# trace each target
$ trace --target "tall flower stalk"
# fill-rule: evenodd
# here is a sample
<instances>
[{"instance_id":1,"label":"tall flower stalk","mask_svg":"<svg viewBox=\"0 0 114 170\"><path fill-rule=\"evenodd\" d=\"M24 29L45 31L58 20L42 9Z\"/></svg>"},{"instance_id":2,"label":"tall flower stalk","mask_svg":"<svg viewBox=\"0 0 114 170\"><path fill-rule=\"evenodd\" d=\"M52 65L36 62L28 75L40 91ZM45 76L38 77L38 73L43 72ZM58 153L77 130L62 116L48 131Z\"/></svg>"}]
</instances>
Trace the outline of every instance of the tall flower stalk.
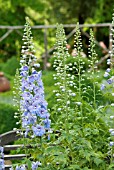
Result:
<instances>
[{"instance_id":1,"label":"tall flower stalk","mask_svg":"<svg viewBox=\"0 0 114 170\"><path fill-rule=\"evenodd\" d=\"M82 45L81 32L79 27L79 23L77 23L76 28L76 32L74 36L74 50L76 54L75 55L76 59L77 57L76 68L76 74L77 84L76 82L77 86L76 84L77 88L78 100L76 103L78 110L76 110L80 113L82 124L82 128L83 126L83 104L84 90L85 90L83 85L84 77L85 76L84 73L83 64L84 64L82 60L82 54L83 50ZM83 135L83 132L82 133Z\"/></svg>"},{"instance_id":2,"label":"tall flower stalk","mask_svg":"<svg viewBox=\"0 0 114 170\"><path fill-rule=\"evenodd\" d=\"M20 70L21 84L21 91L22 91L20 103L20 109L22 114L21 118L22 124L22 126L25 130L25 136L27 136L29 132L32 137L39 136L41 136L45 134L45 129L48 128L46 129L50 128L50 121L49 116L50 116L47 110L47 103L44 98L44 89L42 79L41 80L42 75L41 71L37 71L37 67L38 69L40 65L38 64L36 64L37 59L35 55L33 54L35 53L34 46L32 41L31 30L28 19L26 21L23 38L24 44L22 47L22 52L21 50L22 56L20 62L21 66Z\"/></svg>"},{"instance_id":3,"label":"tall flower stalk","mask_svg":"<svg viewBox=\"0 0 114 170\"><path fill-rule=\"evenodd\" d=\"M81 84L82 80L81 71L83 69L81 57L81 52L83 52L82 46L81 33L79 27L79 23L77 23L76 28L76 32L74 36L75 36L74 40L75 39L74 43L75 42L74 48L76 55L77 59L78 57L77 69L78 83L78 91L80 102L82 101L82 82Z\"/></svg>"},{"instance_id":4,"label":"tall flower stalk","mask_svg":"<svg viewBox=\"0 0 114 170\"><path fill-rule=\"evenodd\" d=\"M20 124L20 131L19 131L23 136L23 140L25 147L25 151L26 155L28 153L28 149L26 148L27 142L27 137L29 137L29 142L33 145L34 142L38 142L37 137L39 137L41 142L41 148L42 146L42 136L43 136L47 133L49 133L51 121L50 118L50 114L48 113L47 106L47 102L45 101L44 94L44 89L42 79L42 72L40 71L36 71L39 69L40 65L36 63L37 61L37 57L36 59L31 29L28 18L26 18L26 22L24 32L23 39L22 39L24 43L23 44L21 52L22 55L20 61L20 74L19 76L19 71L17 69L15 81L15 86L14 99L18 108L18 113L15 114L15 118L19 118L18 124ZM35 161L31 163L31 168L32 170L36 170L41 163L37 161L35 163ZM16 169L16 170L20 168L25 169L26 169L26 165L22 165L18 166L17 164ZM18 95L17 93L16 91L18 91Z\"/></svg>"},{"instance_id":5,"label":"tall flower stalk","mask_svg":"<svg viewBox=\"0 0 114 170\"><path fill-rule=\"evenodd\" d=\"M73 159L72 150L72 145L71 141L73 141L68 139L72 136L70 132L70 126L69 126L72 121L72 117L75 111L74 112L75 107L73 108L72 109L72 105L74 105L74 99L76 95L74 91L73 90L73 86L75 85L74 80L75 75L72 75L72 63L68 63L68 59L71 59L72 61L72 57L69 55L68 50L66 47L67 45L66 39L65 32L63 28L63 25L59 25L57 26L56 39L56 51L54 54L55 59L54 61L54 65L56 73L54 75L54 79L56 82L55 81L56 90L54 90L56 101L57 101L55 106L54 107L54 111L55 115L56 123L55 125L57 129L61 131L61 136L57 139L58 141L56 142L58 142L64 139L67 144L67 146L65 146L62 144L61 143L61 148L69 148L68 150L69 156L71 159L70 161L72 162L74 158ZM60 156L61 153L58 154L58 160ZM63 153L62 153L63 156L65 154ZM59 161L62 162L62 160Z\"/></svg>"},{"instance_id":6,"label":"tall flower stalk","mask_svg":"<svg viewBox=\"0 0 114 170\"><path fill-rule=\"evenodd\" d=\"M96 90L96 86L98 82L96 80L96 75L95 75L97 68L97 55L95 49L95 41L92 29L90 29L90 35L89 44L90 42L88 50L89 56L88 54L89 60L89 64L90 70L88 71L92 74L90 74L90 78L92 82L92 89L89 90L94 92L92 94L93 101L92 108L93 106L95 110L97 107L97 100L96 98L98 94L97 93L98 90Z\"/></svg>"},{"instance_id":7,"label":"tall flower stalk","mask_svg":"<svg viewBox=\"0 0 114 170\"><path fill-rule=\"evenodd\" d=\"M54 74L54 78L56 82L55 85L58 88L53 92L55 92L56 100L57 101L56 108L57 115L61 115L61 116L64 120L65 128L68 133L68 123L70 108L72 98L76 95L75 94L71 89L71 88L74 84L73 80L74 78L74 76L69 72L70 66L70 65L72 65L67 63L67 59L71 57L70 56L68 52L68 49L66 48L67 44L64 30L62 25L58 25L57 27L56 40L56 52L54 54L55 58L54 62L54 66L56 71L56 74Z\"/></svg>"}]
</instances>

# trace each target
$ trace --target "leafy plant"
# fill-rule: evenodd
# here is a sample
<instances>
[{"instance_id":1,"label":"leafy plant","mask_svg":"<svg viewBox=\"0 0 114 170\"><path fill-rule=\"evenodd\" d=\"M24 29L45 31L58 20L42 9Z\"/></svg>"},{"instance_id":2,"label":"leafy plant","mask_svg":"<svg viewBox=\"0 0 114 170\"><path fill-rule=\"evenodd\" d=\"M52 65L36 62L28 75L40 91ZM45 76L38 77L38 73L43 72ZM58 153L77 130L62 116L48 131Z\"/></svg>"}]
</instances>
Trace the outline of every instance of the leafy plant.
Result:
<instances>
[{"instance_id":1,"label":"leafy plant","mask_svg":"<svg viewBox=\"0 0 114 170\"><path fill-rule=\"evenodd\" d=\"M91 86L86 86L85 80L86 74L84 69L83 71L83 62L81 58L82 47L81 40L81 35L78 24L76 28L75 43L75 52L77 53L76 57L78 58L74 68L73 64L73 70L76 70L76 75L71 72L69 74L69 70L73 71L72 70L72 63L66 63L68 57L72 62L72 57L68 54L68 50L66 48L66 40L64 31L62 25L59 25L57 31L57 36L56 51L54 55L55 59L54 65L56 72L54 75L55 82L55 86L58 88L54 91L56 100L57 101L53 109L52 115L55 120L53 124L53 129L60 131L60 135L51 138L55 146L49 146L51 151L50 155L51 163L51 169L53 167L56 169L101 169L106 169L107 164L105 160L107 156L106 154L108 151L107 141L109 136L108 127L105 123L103 116L101 114L102 110L97 103L96 96L99 92L98 87L96 88L95 74L96 54L94 50L94 40L92 30L91 33L90 44L91 54L90 52L91 61L89 60L90 65L87 69L91 69L89 77L92 81ZM85 100L88 94L91 90L91 96L90 100ZM46 154L47 149L44 153Z\"/></svg>"},{"instance_id":2,"label":"leafy plant","mask_svg":"<svg viewBox=\"0 0 114 170\"><path fill-rule=\"evenodd\" d=\"M14 165L16 169L20 168L34 170L38 169L45 170L60 170L64 169L69 170L87 170L91 169L100 170L107 170L113 168L113 163L110 164L110 153L108 155L110 134L108 125L105 121L104 114L104 107L100 104L99 99L102 99L102 94L98 85L97 78L96 76L98 71L97 64L94 35L92 29L90 32L89 48L88 50L89 54L86 69L82 54L83 50L81 37L81 33L79 28L79 24L77 24L76 29L74 45L74 51L77 55L71 56L68 52L65 32L62 25L57 25L56 42L56 50L54 54L55 59L53 66L55 69L54 75L55 85L53 99L54 106L50 108L52 123L51 125L52 129L50 129L50 115L47 109L47 104L44 98L44 90L41 78L41 72L38 72L39 64L35 64L37 60L34 54L34 47L32 42L31 31L28 19L26 21L23 39L25 44L22 47L22 56L20 61L21 65L20 72L20 76L17 69L15 81L15 102L19 112L15 114L15 118L19 118L17 124L20 124L21 129L19 133L24 136L20 142L24 143L25 149L24 147L25 154L31 154L30 158L26 158L19 164ZM31 148L27 149L27 144L30 144Z\"/></svg>"},{"instance_id":3,"label":"leafy plant","mask_svg":"<svg viewBox=\"0 0 114 170\"><path fill-rule=\"evenodd\" d=\"M1 65L1 70L5 73L11 75L9 76L14 76L16 72L16 69L19 68L19 62L15 56L11 57L13 58L8 59L6 63L2 64Z\"/></svg>"},{"instance_id":4,"label":"leafy plant","mask_svg":"<svg viewBox=\"0 0 114 170\"><path fill-rule=\"evenodd\" d=\"M0 134L7 132L11 130L14 130L12 129L16 126L16 127L19 127L17 126L16 125L16 120L14 118L14 113L18 111L17 110L14 106L8 104L2 103L0 103ZM9 123L10 121L10 125Z\"/></svg>"}]
</instances>

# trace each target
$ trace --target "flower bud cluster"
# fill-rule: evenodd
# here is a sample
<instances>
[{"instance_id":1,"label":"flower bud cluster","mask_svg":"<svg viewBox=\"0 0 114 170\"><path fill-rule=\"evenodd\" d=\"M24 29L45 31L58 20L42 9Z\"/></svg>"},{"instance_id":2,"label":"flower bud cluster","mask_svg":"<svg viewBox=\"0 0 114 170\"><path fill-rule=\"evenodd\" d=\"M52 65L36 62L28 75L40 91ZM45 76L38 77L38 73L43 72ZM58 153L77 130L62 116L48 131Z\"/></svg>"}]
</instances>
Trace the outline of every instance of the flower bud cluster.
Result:
<instances>
[{"instance_id":1,"label":"flower bud cluster","mask_svg":"<svg viewBox=\"0 0 114 170\"><path fill-rule=\"evenodd\" d=\"M54 67L56 71L56 74L53 75L55 81L56 81L55 85L57 89L57 90L54 91L55 93L57 104L57 111L60 112L65 111L67 106L68 110L69 108L70 102L68 105L67 101L71 101L76 95L71 88L72 86L73 88L75 84L73 80L74 80L74 76L69 72L72 71L72 63L67 63L67 59L69 59L71 57L68 52L66 39L64 30L62 25L58 25L57 29L56 38L56 52L54 54L55 59L54 62Z\"/></svg>"},{"instance_id":2,"label":"flower bud cluster","mask_svg":"<svg viewBox=\"0 0 114 170\"><path fill-rule=\"evenodd\" d=\"M76 27L76 31L74 37L74 50L76 53L75 58L77 58L77 61L74 63L76 72L76 78L77 82L74 86L74 88L76 88L77 93L79 96L79 102L78 100L76 104L77 104L78 107L78 103L81 103L83 99L85 91L84 91L82 86L83 86L84 83L83 82L85 79L85 71L83 67L85 63L83 62L82 58L83 54L82 56L83 51L82 44L81 32L79 27L79 23L77 23ZM82 106L81 104L81 106L80 109Z\"/></svg>"},{"instance_id":3,"label":"flower bud cluster","mask_svg":"<svg viewBox=\"0 0 114 170\"><path fill-rule=\"evenodd\" d=\"M88 87L89 91L87 92L91 93L92 91L92 96L91 103L95 110L96 108L96 107L98 103L98 102L97 98L100 94L96 87L96 86L98 83L97 79L99 76L97 75L96 77L96 73L100 73L99 72L97 65L98 61L97 58L97 54L95 48L96 47L95 44L96 46L95 41L94 34L92 29L90 29L90 35L89 44L88 53L89 61L88 59L89 63L89 72L90 70L91 74L89 74L89 77L92 83L91 89L90 87Z\"/></svg>"}]
</instances>

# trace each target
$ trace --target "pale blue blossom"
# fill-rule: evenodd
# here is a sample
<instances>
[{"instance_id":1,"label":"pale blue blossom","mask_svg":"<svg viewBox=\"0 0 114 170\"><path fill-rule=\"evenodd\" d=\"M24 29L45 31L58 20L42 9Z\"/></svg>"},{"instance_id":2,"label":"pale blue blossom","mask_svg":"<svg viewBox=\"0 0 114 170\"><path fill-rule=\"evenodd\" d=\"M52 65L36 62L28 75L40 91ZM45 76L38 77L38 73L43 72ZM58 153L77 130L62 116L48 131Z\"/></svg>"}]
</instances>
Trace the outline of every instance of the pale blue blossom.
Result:
<instances>
[{"instance_id":1,"label":"pale blue blossom","mask_svg":"<svg viewBox=\"0 0 114 170\"><path fill-rule=\"evenodd\" d=\"M37 170L38 166L41 166L41 163L38 161L34 162L32 162L32 170Z\"/></svg>"},{"instance_id":2,"label":"pale blue blossom","mask_svg":"<svg viewBox=\"0 0 114 170\"><path fill-rule=\"evenodd\" d=\"M102 83L100 89L103 90L104 90L106 86L103 84Z\"/></svg>"},{"instance_id":3,"label":"pale blue blossom","mask_svg":"<svg viewBox=\"0 0 114 170\"><path fill-rule=\"evenodd\" d=\"M15 169L16 170L26 170L26 169L25 165L21 165L19 166L17 165Z\"/></svg>"},{"instance_id":4,"label":"pale blue blossom","mask_svg":"<svg viewBox=\"0 0 114 170\"><path fill-rule=\"evenodd\" d=\"M110 146L114 146L114 142L112 140L109 144Z\"/></svg>"},{"instance_id":5,"label":"pale blue blossom","mask_svg":"<svg viewBox=\"0 0 114 170\"><path fill-rule=\"evenodd\" d=\"M109 73L107 72L105 72L104 77L108 77L109 75Z\"/></svg>"},{"instance_id":6,"label":"pale blue blossom","mask_svg":"<svg viewBox=\"0 0 114 170\"><path fill-rule=\"evenodd\" d=\"M4 159L1 159L0 157L0 170L4 170L5 166L4 163Z\"/></svg>"},{"instance_id":7,"label":"pale blue blossom","mask_svg":"<svg viewBox=\"0 0 114 170\"><path fill-rule=\"evenodd\" d=\"M33 134L35 136L41 136L45 134L45 128L43 126L37 125L36 126L32 126Z\"/></svg>"},{"instance_id":8,"label":"pale blue blossom","mask_svg":"<svg viewBox=\"0 0 114 170\"><path fill-rule=\"evenodd\" d=\"M106 68L108 69L105 71L109 73L111 70L110 68Z\"/></svg>"}]
</instances>

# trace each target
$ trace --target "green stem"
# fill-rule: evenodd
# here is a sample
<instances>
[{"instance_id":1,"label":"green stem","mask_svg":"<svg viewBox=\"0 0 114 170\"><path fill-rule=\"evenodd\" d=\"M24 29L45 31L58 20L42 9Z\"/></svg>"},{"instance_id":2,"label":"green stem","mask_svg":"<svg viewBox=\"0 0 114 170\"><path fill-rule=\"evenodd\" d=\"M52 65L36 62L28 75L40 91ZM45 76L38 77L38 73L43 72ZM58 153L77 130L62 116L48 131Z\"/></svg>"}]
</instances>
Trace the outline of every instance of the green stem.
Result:
<instances>
[{"instance_id":1,"label":"green stem","mask_svg":"<svg viewBox=\"0 0 114 170\"><path fill-rule=\"evenodd\" d=\"M67 86L66 77L67 79L66 74L66 54L64 53L64 49L63 52L63 65L64 69L63 78L64 76L63 84L65 91L64 99L65 105L65 111L66 115L65 122L65 129L67 133L69 133L68 126L68 108L67 104L68 98L67 90ZM62 45L63 45L63 44L62 43Z\"/></svg>"},{"instance_id":2,"label":"green stem","mask_svg":"<svg viewBox=\"0 0 114 170\"><path fill-rule=\"evenodd\" d=\"M93 82L93 90L94 96L93 97L94 101L93 106L94 104L94 109L96 109L96 91L95 82Z\"/></svg>"},{"instance_id":3,"label":"green stem","mask_svg":"<svg viewBox=\"0 0 114 170\"><path fill-rule=\"evenodd\" d=\"M42 167L46 167L46 163L45 159L44 150L43 144L42 137L40 137L41 148L42 154L41 153L42 159L41 158Z\"/></svg>"},{"instance_id":4,"label":"green stem","mask_svg":"<svg viewBox=\"0 0 114 170\"><path fill-rule=\"evenodd\" d=\"M82 128L82 133L84 136L83 131L83 114L82 101L81 87L81 68L80 57L80 53L78 54L79 58L79 67L78 65L79 68L78 75L79 89L79 99L80 101L79 102L81 103L80 108L81 116L82 126L81 124Z\"/></svg>"}]
</instances>

